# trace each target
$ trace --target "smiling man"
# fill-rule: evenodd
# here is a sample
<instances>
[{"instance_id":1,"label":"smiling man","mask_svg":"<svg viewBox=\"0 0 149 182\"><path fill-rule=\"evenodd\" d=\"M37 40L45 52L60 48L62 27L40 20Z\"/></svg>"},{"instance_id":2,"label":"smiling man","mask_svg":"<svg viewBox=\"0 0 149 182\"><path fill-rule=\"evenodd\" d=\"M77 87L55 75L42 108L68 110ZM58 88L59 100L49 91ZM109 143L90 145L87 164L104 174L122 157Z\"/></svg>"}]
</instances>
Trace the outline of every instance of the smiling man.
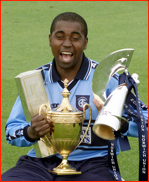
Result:
<instances>
[{"instance_id":1,"label":"smiling man","mask_svg":"<svg viewBox=\"0 0 149 182\"><path fill-rule=\"evenodd\" d=\"M61 20L62 21L55 20L52 25L51 29L51 33L49 36L50 46L55 59L56 67L58 73L62 81L66 78L70 81L74 79L80 68L83 60L83 51L86 49L88 41L87 34L87 29L84 30L83 27L82 23L78 22L65 21Z\"/></svg>"},{"instance_id":2,"label":"smiling man","mask_svg":"<svg viewBox=\"0 0 149 182\"><path fill-rule=\"evenodd\" d=\"M49 173L48 171L59 165L61 161L61 156L57 154L43 158L37 158L34 149L29 151L27 155L20 157L15 167L9 170L2 175L2 181L78 181L113 181L116 179L109 173L108 160L108 141L100 138L94 134L92 128L102 106L99 103L94 97L94 94L92 90L92 80L94 72L98 63L86 57L84 51L87 47L88 42L87 33L87 25L84 19L78 14L70 12L59 14L53 21L51 27L49 38L49 43L54 57L53 61L40 67L43 71L45 78L45 86L52 110L53 109L60 105L62 100L61 92L63 91L65 77L69 80L68 88L71 93L69 100L71 105L81 111L83 110L83 106L86 102L92 107L92 113L91 124L86 136L81 144L69 155L68 160L70 165L75 167L78 171L82 171L80 175L66 175L60 176ZM42 137L49 132L54 132L54 124L50 122L45 121L43 115L36 115L32 118L30 123L27 123L25 117L21 102L19 95L13 107L6 125L6 134L7 142L13 145L22 147L26 146L30 146L34 144ZM138 132L137 125L129 115L125 115L126 119L129 118L129 123L121 124L121 128L118 132L125 135L133 136L132 132L136 137ZM108 86L108 93L112 92L118 84L118 76L117 76L111 78L110 83ZM85 131L90 115L88 106L86 109L85 120L83 124L83 129L82 134ZM120 151L119 141L117 144L117 155ZM144 113L148 111L141 111ZM19 135L19 131L22 131Z\"/></svg>"}]
</instances>

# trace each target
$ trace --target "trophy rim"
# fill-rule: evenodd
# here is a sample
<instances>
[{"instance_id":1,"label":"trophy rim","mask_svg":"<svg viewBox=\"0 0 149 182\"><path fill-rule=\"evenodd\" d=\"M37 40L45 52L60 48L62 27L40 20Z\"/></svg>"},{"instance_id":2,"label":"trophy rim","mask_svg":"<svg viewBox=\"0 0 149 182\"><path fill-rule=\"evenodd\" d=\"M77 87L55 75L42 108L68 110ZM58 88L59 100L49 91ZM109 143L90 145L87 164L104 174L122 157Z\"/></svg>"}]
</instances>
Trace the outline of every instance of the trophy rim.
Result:
<instances>
[{"instance_id":1,"label":"trophy rim","mask_svg":"<svg viewBox=\"0 0 149 182\"><path fill-rule=\"evenodd\" d=\"M84 115L84 112L80 111L76 112L70 112L72 111L68 112L54 111L47 111L47 114L56 115L60 116L59 115L63 116L64 114L64 116L67 115L76 115L77 116Z\"/></svg>"}]
</instances>

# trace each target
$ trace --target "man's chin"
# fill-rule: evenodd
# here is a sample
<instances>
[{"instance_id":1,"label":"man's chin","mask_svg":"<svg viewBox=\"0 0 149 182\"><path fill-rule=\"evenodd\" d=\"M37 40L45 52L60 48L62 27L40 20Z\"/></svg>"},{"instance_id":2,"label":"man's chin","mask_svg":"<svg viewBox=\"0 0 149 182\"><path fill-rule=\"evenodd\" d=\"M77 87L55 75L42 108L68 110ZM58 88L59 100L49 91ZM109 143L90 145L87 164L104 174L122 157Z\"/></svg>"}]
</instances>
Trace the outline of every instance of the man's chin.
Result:
<instances>
[{"instance_id":1,"label":"man's chin","mask_svg":"<svg viewBox=\"0 0 149 182\"><path fill-rule=\"evenodd\" d=\"M73 62L60 62L62 63L58 65L63 69L72 69L74 67L72 63Z\"/></svg>"},{"instance_id":2,"label":"man's chin","mask_svg":"<svg viewBox=\"0 0 149 182\"><path fill-rule=\"evenodd\" d=\"M70 69L73 67L69 64L61 64L61 66L59 66L63 69L67 69L65 70Z\"/></svg>"},{"instance_id":3,"label":"man's chin","mask_svg":"<svg viewBox=\"0 0 149 182\"><path fill-rule=\"evenodd\" d=\"M68 67L70 66L70 68L73 62L73 59L65 60L61 59L60 62L61 66Z\"/></svg>"}]
</instances>

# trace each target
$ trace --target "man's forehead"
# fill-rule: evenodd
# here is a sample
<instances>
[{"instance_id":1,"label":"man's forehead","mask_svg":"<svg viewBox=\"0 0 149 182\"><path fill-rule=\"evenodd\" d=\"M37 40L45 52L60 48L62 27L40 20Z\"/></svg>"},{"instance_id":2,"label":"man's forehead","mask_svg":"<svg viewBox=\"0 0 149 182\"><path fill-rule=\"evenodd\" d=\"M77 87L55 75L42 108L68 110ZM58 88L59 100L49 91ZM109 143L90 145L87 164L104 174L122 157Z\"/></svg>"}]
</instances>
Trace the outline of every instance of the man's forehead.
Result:
<instances>
[{"instance_id":1,"label":"man's forehead","mask_svg":"<svg viewBox=\"0 0 149 182\"><path fill-rule=\"evenodd\" d=\"M67 31L70 31L75 32L73 31L82 32L82 26L79 22L65 21L60 20L62 21L57 21L55 25L54 30L54 31L58 32L56 31L65 31L63 32Z\"/></svg>"}]
</instances>

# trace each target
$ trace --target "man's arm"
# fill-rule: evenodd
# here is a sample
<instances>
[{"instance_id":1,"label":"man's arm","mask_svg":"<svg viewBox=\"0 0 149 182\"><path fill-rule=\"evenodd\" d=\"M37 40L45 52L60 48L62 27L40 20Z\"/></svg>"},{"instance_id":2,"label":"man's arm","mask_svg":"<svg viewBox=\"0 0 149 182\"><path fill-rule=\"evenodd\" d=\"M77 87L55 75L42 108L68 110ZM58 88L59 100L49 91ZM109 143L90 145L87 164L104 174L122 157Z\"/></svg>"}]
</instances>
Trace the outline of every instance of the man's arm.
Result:
<instances>
[{"instance_id":1,"label":"man's arm","mask_svg":"<svg viewBox=\"0 0 149 182\"><path fill-rule=\"evenodd\" d=\"M6 138L7 142L13 145L21 147L31 146L32 144L36 143L39 138L44 136L46 133L51 132L55 129L54 128L53 123L49 122L44 119L43 115L35 115L31 120L31 122L27 123L21 102L20 97L18 96L10 114L10 115L6 124Z\"/></svg>"}]
</instances>

